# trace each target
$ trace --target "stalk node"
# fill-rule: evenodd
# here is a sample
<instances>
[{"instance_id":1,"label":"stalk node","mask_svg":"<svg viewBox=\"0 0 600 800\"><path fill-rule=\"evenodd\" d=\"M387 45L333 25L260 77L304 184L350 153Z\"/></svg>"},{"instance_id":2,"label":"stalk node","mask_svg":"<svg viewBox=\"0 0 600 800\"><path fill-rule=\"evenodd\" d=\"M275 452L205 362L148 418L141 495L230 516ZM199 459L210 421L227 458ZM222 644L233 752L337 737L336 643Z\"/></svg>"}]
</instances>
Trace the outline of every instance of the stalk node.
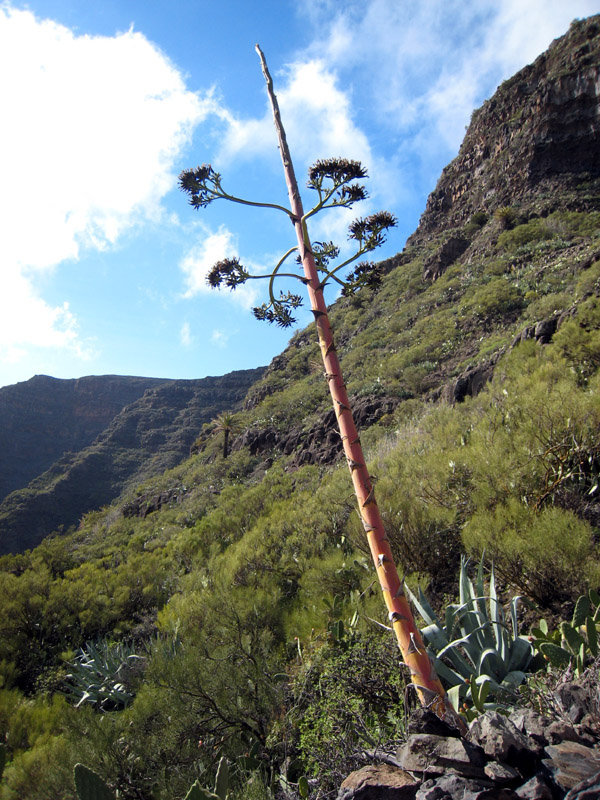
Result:
<instances>
[{"instance_id":1,"label":"stalk node","mask_svg":"<svg viewBox=\"0 0 600 800\"><path fill-rule=\"evenodd\" d=\"M363 507L376 502L374 494L374 490L375 489L371 488L367 497L363 503Z\"/></svg>"},{"instance_id":2,"label":"stalk node","mask_svg":"<svg viewBox=\"0 0 600 800\"><path fill-rule=\"evenodd\" d=\"M410 655L416 653L420 654L421 652L425 652L423 648L420 648L416 640L413 631L410 634L410 644L407 651L407 655Z\"/></svg>"}]
</instances>

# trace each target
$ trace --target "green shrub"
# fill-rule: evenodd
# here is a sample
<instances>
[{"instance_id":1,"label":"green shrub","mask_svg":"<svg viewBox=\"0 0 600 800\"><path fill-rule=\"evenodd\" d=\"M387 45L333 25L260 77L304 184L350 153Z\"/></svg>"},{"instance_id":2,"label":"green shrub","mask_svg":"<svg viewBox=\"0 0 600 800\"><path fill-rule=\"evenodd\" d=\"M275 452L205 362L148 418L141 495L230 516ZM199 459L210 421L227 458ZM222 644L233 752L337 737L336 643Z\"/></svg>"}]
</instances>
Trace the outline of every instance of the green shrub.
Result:
<instances>
[{"instance_id":1,"label":"green shrub","mask_svg":"<svg viewBox=\"0 0 600 800\"><path fill-rule=\"evenodd\" d=\"M600 212L596 211L592 212L582 212L561 210L553 213L547 218L547 224L548 228L563 238L569 238L576 237L589 238L597 235L600 230Z\"/></svg>"},{"instance_id":2,"label":"green shrub","mask_svg":"<svg viewBox=\"0 0 600 800\"><path fill-rule=\"evenodd\" d=\"M512 497L492 510L482 509L472 516L463 530L463 541L468 552L479 554L485 552L496 564L499 572L507 582L515 586L544 606L563 601L584 590L588 582L595 582L600 579L599 554L590 525L569 511L551 506L538 511L525 504L518 498Z\"/></svg>"},{"instance_id":3,"label":"green shrub","mask_svg":"<svg viewBox=\"0 0 600 800\"><path fill-rule=\"evenodd\" d=\"M501 277L493 279L477 289L463 300L460 309L464 315L474 315L484 320L490 320L510 314L522 308L524 304L523 294L519 288Z\"/></svg>"},{"instance_id":4,"label":"green shrub","mask_svg":"<svg viewBox=\"0 0 600 800\"><path fill-rule=\"evenodd\" d=\"M600 300L596 297L591 297L580 306L576 317L565 322L556 333L553 340L553 344L578 376L580 384L584 385L597 371L600 366Z\"/></svg>"},{"instance_id":5,"label":"green shrub","mask_svg":"<svg viewBox=\"0 0 600 800\"><path fill-rule=\"evenodd\" d=\"M587 268L581 272L576 285L576 295L580 298L584 298L592 294L600 296L600 261L596 261Z\"/></svg>"},{"instance_id":6,"label":"green shrub","mask_svg":"<svg viewBox=\"0 0 600 800\"><path fill-rule=\"evenodd\" d=\"M519 225L513 228L505 230L499 235L497 244L498 248L508 251L513 251L527 244L552 239L556 234L548 226L546 221L540 218L536 218L524 224Z\"/></svg>"},{"instance_id":7,"label":"green shrub","mask_svg":"<svg viewBox=\"0 0 600 800\"><path fill-rule=\"evenodd\" d=\"M513 207L505 206L497 209L494 213L494 217L499 223L503 230L509 230L515 225L518 218L518 211Z\"/></svg>"},{"instance_id":8,"label":"green shrub","mask_svg":"<svg viewBox=\"0 0 600 800\"><path fill-rule=\"evenodd\" d=\"M397 739L403 726L405 679L398 667L398 650L390 634L356 634L342 642L334 640L327 644L304 648L303 655L304 661L292 684L292 701L286 719L285 735L288 747L299 753L304 770L318 779L321 790L337 791L341 781L350 771L363 763L359 755L362 749L375 748L385 742Z\"/></svg>"},{"instance_id":9,"label":"green shrub","mask_svg":"<svg viewBox=\"0 0 600 800\"><path fill-rule=\"evenodd\" d=\"M482 211L478 211L471 216L470 223L482 227L486 224L488 220L488 216L486 212Z\"/></svg>"}]
</instances>

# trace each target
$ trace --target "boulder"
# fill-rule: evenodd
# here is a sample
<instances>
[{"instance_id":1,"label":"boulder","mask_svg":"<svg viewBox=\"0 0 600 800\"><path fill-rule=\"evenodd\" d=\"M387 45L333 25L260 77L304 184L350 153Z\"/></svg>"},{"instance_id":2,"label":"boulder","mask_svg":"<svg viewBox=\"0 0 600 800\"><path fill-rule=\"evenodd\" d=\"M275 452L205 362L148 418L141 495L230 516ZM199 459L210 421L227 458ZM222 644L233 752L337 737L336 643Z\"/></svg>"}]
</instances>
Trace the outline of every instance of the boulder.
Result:
<instances>
[{"instance_id":1,"label":"boulder","mask_svg":"<svg viewBox=\"0 0 600 800\"><path fill-rule=\"evenodd\" d=\"M527 736L523 733L505 716L497 712L490 711L475 719L471 725L468 736L469 741L481 747L487 756L494 760L512 764L523 761L521 755L529 751L529 744Z\"/></svg>"},{"instance_id":2,"label":"boulder","mask_svg":"<svg viewBox=\"0 0 600 800\"><path fill-rule=\"evenodd\" d=\"M598 800L600 797L600 772L598 772L577 784L568 792L564 799L565 800Z\"/></svg>"},{"instance_id":3,"label":"boulder","mask_svg":"<svg viewBox=\"0 0 600 800\"><path fill-rule=\"evenodd\" d=\"M490 783L487 787L482 785L480 781L465 778L458 775L449 773L435 779L430 779L424 782L417 791L415 800L518 800L518 796L510 789L497 787Z\"/></svg>"},{"instance_id":4,"label":"boulder","mask_svg":"<svg viewBox=\"0 0 600 800\"><path fill-rule=\"evenodd\" d=\"M458 730L439 718L436 714L424 708L417 708L412 714L407 725L407 733L410 735L420 733L432 734L440 736L459 738L461 733Z\"/></svg>"},{"instance_id":5,"label":"boulder","mask_svg":"<svg viewBox=\"0 0 600 800\"><path fill-rule=\"evenodd\" d=\"M484 778L485 757L481 748L466 741L458 738L438 736L431 734L414 734L409 739L397 752L397 759L404 769L428 775L444 773L449 770L465 776Z\"/></svg>"},{"instance_id":6,"label":"boulder","mask_svg":"<svg viewBox=\"0 0 600 800\"><path fill-rule=\"evenodd\" d=\"M514 791L520 800L553 800L554 795L551 788L546 780L541 775L536 775Z\"/></svg>"},{"instance_id":7,"label":"boulder","mask_svg":"<svg viewBox=\"0 0 600 800\"><path fill-rule=\"evenodd\" d=\"M543 764L548 768L558 786L565 790L571 790L578 784L600 773L600 750L596 748L591 748L576 742L565 741L558 744L548 745L546 751L548 758L543 760Z\"/></svg>"},{"instance_id":8,"label":"boulder","mask_svg":"<svg viewBox=\"0 0 600 800\"><path fill-rule=\"evenodd\" d=\"M338 795L338 800L415 800L416 792L419 784L405 771L386 764L366 766L350 774L342 783Z\"/></svg>"}]
</instances>

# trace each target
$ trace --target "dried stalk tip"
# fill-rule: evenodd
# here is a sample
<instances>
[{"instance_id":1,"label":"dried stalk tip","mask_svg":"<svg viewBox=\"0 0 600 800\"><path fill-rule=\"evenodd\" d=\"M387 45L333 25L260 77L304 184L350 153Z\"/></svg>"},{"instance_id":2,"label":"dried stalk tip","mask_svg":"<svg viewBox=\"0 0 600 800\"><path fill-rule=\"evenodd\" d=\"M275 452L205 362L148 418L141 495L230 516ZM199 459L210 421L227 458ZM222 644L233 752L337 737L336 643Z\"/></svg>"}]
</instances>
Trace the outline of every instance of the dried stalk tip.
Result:
<instances>
[{"instance_id":1,"label":"dried stalk tip","mask_svg":"<svg viewBox=\"0 0 600 800\"><path fill-rule=\"evenodd\" d=\"M247 270L242 266L237 258L231 258L222 260L216 263L207 275L207 283L213 288L219 288L223 283L231 289L235 289L239 285L245 283L249 276Z\"/></svg>"},{"instance_id":2,"label":"dried stalk tip","mask_svg":"<svg viewBox=\"0 0 600 800\"><path fill-rule=\"evenodd\" d=\"M320 185L324 179L330 179L335 185L341 185L357 179L362 179L368 177L367 170L357 161L337 158L319 160L310 167L308 172L309 180L307 185L314 188L316 185Z\"/></svg>"}]
</instances>

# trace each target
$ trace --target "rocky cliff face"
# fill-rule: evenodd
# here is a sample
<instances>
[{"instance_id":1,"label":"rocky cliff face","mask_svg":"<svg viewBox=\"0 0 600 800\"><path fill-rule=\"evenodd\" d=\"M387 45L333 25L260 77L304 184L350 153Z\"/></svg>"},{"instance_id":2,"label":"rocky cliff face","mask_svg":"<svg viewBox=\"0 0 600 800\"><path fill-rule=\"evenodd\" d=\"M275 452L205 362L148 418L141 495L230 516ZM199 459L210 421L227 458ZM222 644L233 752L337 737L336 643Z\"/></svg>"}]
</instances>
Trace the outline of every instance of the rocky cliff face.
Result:
<instances>
[{"instance_id":1,"label":"rocky cliff face","mask_svg":"<svg viewBox=\"0 0 600 800\"><path fill-rule=\"evenodd\" d=\"M82 515L113 500L129 482L139 482L174 466L189 454L190 447L202 426L222 411L234 408L241 404L249 388L264 372L260 368L229 373L225 376L183 381L165 381L157 379L103 377L64 381L43 377L4 390L0 396L9 425L2 428L5 446L3 468L10 476L12 454L19 453L20 482L37 467L38 474L26 487L12 492L0 504L0 553L21 551L34 546L51 532L77 524ZM19 406L27 412L19 417ZM41 457L33 457L40 449ZM36 438L42 443L36 447Z\"/></svg>"},{"instance_id":2,"label":"rocky cliff face","mask_svg":"<svg viewBox=\"0 0 600 800\"><path fill-rule=\"evenodd\" d=\"M146 390L157 387L166 381L159 379L117 376L89 376L74 380L62 380L44 375L38 375L27 381L0 388L0 501L12 491L22 488L47 469L67 452L76 452L90 445L123 408L142 396Z\"/></svg>"},{"instance_id":3,"label":"rocky cliff face","mask_svg":"<svg viewBox=\"0 0 600 800\"><path fill-rule=\"evenodd\" d=\"M557 40L533 63L502 84L494 96L475 112L458 155L443 171L435 191L431 194L417 230L408 241L409 245L422 244L432 233L466 224L476 212L492 213L503 206L528 206L533 214L544 215L558 207L585 210L595 207L600 191L600 15L574 22L566 35Z\"/></svg>"}]
</instances>

